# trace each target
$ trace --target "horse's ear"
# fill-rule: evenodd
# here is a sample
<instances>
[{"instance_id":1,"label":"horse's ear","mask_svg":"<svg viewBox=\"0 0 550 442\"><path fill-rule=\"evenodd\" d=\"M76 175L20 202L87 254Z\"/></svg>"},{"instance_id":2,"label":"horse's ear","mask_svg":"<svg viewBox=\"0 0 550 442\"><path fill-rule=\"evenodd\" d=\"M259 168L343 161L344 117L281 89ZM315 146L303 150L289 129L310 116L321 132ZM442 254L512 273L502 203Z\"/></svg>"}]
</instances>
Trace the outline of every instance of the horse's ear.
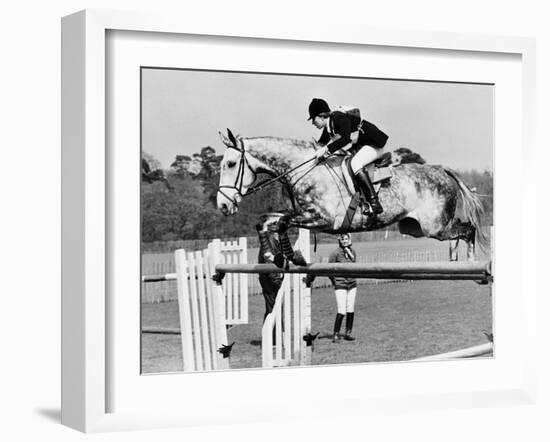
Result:
<instances>
[{"instance_id":1,"label":"horse's ear","mask_svg":"<svg viewBox=\"0 0 550 442\"><path fill-rule=\"evenodd\" d=\"M237 141L235 137L229 128L227 131L229 139L232 143L234 147L237 147Z\"/></svg>"},{"instance_id":2,"label":"horse's ear","mask_svg":"<svg viewBox=\"0 0 550 442\"><path fill-rule=\"evenodd\" d=\"M221 138L222 143L228 147L231 147L232 145L231 141L221 132L219 132L220 140Z\"/></svg>"}]
</instances>

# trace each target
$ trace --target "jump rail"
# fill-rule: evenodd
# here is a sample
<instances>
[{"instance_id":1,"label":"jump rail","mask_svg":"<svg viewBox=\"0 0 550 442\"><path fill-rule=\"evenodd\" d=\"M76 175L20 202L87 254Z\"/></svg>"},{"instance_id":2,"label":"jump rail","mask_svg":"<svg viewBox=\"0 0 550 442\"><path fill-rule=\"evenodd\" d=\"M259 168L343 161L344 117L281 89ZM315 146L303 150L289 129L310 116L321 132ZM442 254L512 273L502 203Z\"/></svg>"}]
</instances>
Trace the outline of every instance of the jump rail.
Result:
<instances>
[{"instance_id":1,"label":"jump rail","mask_svg":"<svg viewBox=\"0 0 550 442\"><path fill-rule=\"evenodd\" d=\"M168 274L164 274L152 275L142 276L142 282L145 283L157 282L177 280L177 273L166 273Z\"/></svg>"},{"instance_id":2,"label":"jump rail","mask_svg":"<svg viewBox=\"0 0 550 442\"><path fill-rule=\"evenodd\" d=\"M170 281L176 281L177 279L177 273L169 273L165 274L151 275L142 276L142 282L145 283L159 282ZM198 279L198 276L195 275L195 279ZM202 279L206 278L205 274ZM190 277L188 277L189 281Z\"/></svg>"},{"instance_id":3,"label":"jump rail","mask_svg":"<svg viewBox=\"0 0 550 442\"><path fill-rule=\"evenodd\" d=\"M291 266L287 269L282 269L272 264L220 264L216 266L216 272L220 277L227 273L243 273L266 274L272 273L311 274L318 276L343 276L359 278L378 279L430 280L472 280L486 282L492 281L491 268L491 262L430 262L426 263L314 263L307 266Z\"/></svg>"}]
</instances>

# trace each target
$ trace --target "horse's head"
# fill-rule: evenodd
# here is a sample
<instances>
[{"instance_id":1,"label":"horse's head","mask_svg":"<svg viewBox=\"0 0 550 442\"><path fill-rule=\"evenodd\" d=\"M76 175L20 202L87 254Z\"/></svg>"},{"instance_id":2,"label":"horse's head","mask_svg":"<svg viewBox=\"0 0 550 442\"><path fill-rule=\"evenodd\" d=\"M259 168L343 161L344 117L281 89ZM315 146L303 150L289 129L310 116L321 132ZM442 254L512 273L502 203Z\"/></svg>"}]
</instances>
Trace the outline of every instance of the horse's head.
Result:
<instances>
[{"instance_id":1,"label":"horse's head","mask_svg":"<svg viewBox=\"0 0 550 442\"><path fill-rule=\"evenodd\" d=\"M258 161L253 158L246 150L245 144L242 138L234 136L228 128L228 137L220 133L221 140L227 147L220 165L220 177L219 188L217 196L217 207L225 215L234 215L238 210L238 205L249 188L255 182L259 166Z\"/></svg>"}]
</instances>

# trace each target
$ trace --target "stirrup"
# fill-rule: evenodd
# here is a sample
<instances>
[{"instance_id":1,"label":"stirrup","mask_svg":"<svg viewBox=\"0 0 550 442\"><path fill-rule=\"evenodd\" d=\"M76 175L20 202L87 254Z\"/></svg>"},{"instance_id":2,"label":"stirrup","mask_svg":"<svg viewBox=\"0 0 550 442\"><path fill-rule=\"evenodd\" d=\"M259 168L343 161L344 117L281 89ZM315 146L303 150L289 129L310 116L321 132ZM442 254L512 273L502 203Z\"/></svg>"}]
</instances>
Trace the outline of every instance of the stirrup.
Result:
<instances>
[{"instance_id":1,"label":"stirrup","mask_svg":"<svg viewBox=\"0 0 550 442\"><path fill-rule=\"evenodd\" d=\"M363 197L363 214L367 215L373 215L375 216L381 214L384 210L379 201L377 198L373 200L374 199L367 199Z\"/></svg>"},{"instance_id":2,"label":"stirrup","mask_svg":"<svg viewBox=\"0 0 550 442\"><path fill-rule=\"evenodd\" d=\"M379 201L376 200L376 202L370 201L369 204L371 210L373 214L378 215L382 213L383 213L384 210Z\"/></svg>"},{"instance_id":3,"label":"stirrup","mask_svg":"<svg viewBox=\"0 0 550 442\"><path fill-rule=\"evenodd\" d=\"M362 206L362 211L363 215L370 216L374 214L374 213L371 206L369 202L368 202L363 199Z\"/></svg>"}]
</instances>

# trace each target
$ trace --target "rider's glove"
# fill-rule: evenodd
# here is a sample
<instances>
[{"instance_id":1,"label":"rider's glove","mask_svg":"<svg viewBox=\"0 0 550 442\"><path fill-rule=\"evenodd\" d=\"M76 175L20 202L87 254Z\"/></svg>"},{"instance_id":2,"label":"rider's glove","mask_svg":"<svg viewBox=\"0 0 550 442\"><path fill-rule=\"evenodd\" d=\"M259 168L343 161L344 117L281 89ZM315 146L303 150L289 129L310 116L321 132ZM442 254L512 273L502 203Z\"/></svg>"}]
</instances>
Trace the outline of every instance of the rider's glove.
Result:
<instances>
[{"instance_id":1,"label":"rider's glove","mask_svg":"<svg viewBox=\"0 0 550 442\"><path fill-rule=\"evenodd\" d=\"M322 161L328 157L329 153L327 147L321 147L315 151L315 157L319 160L317 161Z\"/></svg>"}]
</instances>

